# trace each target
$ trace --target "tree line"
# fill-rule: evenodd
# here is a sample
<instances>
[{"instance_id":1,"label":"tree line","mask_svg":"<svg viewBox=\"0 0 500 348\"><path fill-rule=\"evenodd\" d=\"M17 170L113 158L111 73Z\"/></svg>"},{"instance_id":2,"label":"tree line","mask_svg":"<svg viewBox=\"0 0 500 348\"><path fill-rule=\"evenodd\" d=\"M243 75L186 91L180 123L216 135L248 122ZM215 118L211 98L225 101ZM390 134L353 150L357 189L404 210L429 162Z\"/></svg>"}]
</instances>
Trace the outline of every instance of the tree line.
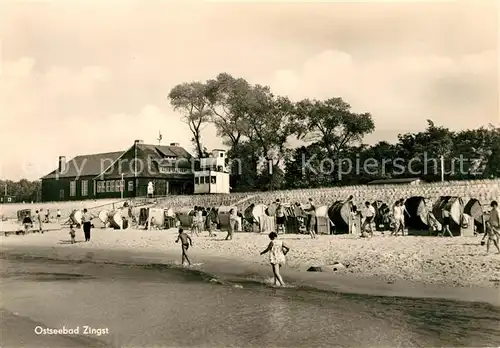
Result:
<instances>
[{"instance_id":1,"label":"tree line","mask_svg":"<svg viewBox=\"0 0 500 348\"><path fill-rule=\"evenodd\" d=\"M443 159L445 180L458 180L500 177L500 127L491 126L457 132L436 125L430 119L424 132L400 134L395 145L384 141L370 146L363 143L364 137L376 130L371 113L353 113L351 106L339 96L324 100L306 99L294 102L287 97L275 95L268 86L254 85L242 78L236 78L225 72L204 82L188 82L174 86L168 96L173 109L182 114L182 121L188 125L197 157L208 157L207 149L203 145L203 133L207 124L213 124L224 145L228 147L228 156L234 163L231 184L233 191L251 191L319 187L352 184L364 184L372 180L396 178L419 177L427 181L435 181L441 178L441 155ZM292 148L289 144L295 140L306 145ZM366 168L369 161L372 165Z\"/></svg>"},{"instance_id":2,"label":"tree line","mask_svg":"<svg viewBox=\"0 0 500 348\"><path fill-rule=\"evenodd\" d=\"M4 180L0 180L0 196L3 197L7 194L7 197L11 197L14 198L14 202L33 202L41 200L41 182L37 180L35 181L30 181L26 179L22 179L18 181Z\"/></svg>"}]
</instances>

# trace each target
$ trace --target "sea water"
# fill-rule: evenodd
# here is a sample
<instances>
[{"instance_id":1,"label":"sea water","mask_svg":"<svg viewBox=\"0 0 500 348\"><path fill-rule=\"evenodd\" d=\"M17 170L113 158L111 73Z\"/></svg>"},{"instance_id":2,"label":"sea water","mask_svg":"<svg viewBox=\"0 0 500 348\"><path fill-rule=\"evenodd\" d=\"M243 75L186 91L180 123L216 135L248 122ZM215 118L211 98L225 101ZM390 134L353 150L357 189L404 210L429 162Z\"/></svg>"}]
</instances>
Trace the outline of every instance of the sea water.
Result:
<instances>
[{"instance_id":1,"label":"sea water","mask_svg":"<svg viewBox=\"0 0 500 348\"><path fill-rule=\"evenodd\" d=\"M107 333L90 335L83 346L138 347L397 347L432 346L500 346L500 308L481 303L440 300L343 294L298 287L280 289L267 286L266 279L231 282L215 282L212 276L199 271L156 265L121 265L86 262L72 263L44 260L2 259L1 264L2 278L1 289L1 306L6 313L15 313L29 322L24 325L2 322L2 331L21 338L28 335L35 337L23 347L48 346L43 335L33 336L31 325L55 329L64 328L89 327ZM76 335L69 335L69 339L77 339Z\"/></svg>"}]
</instances>

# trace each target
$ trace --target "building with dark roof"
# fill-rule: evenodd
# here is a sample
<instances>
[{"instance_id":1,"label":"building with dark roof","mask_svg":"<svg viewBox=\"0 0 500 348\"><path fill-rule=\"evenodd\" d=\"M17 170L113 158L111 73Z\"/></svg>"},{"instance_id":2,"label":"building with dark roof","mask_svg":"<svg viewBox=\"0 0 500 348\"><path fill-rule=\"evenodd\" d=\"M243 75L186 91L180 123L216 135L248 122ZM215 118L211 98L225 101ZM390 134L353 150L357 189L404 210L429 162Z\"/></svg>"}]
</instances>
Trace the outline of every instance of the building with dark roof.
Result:
<instances>
[{"instance_id":1,"label":"building with dark roof","mask_svg":"<svg viewBox=\"0 0 500 348\"><path fill-rule=\"evenodd\" d=\"M64 156L59 157L59 167L42 178L42 201L58 201L92 199L104 198L139 197L147 195L147 187L149 182L154 183L155 195L182 194L192 194L194 189L194 169L200 164L187 151L176 143L172 143L168 146L144 144L141 140L136 140L133 146L124 151L78 156L67 162Z\"/></svg>"}]
</instances>

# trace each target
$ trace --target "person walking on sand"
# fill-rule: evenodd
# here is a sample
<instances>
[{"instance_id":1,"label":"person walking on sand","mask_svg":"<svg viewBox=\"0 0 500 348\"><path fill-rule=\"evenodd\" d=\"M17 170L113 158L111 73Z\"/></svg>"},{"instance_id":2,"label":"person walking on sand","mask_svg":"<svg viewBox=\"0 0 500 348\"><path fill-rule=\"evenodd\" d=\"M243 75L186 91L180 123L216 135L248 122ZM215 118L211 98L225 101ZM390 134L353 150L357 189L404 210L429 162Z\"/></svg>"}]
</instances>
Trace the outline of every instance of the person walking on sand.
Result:
<instances>
[{"instance_id":1,"label":"person walking on sand","mask_svg":"<svg viewBox=\"0 0 500 348\"><path fill-rule=\"evenodd\" d=\"M191 266L191 262L188 256L188 250L191 245L191 247L193 246L192 239L184 232L182 228L179 228L179 233L176 242L177 244L180 240L181 241L182 253L181 263L184 267L186 260L188 264L190 266Z\"/></svg>"},{"instance_id":2,"label":"person walking on sand","mask_svg":"<svg viewBox=\"0 0 500 348\"><path fill-rule=\"evenodd\" d=\"M225 239L226 240L232 240L234 231L236 229L238 217L236 212L234 208L232 208L229 213L229 220L228 233Z\"/></svg>"},{"instance_id":3,"label":"person walking on sand","mask_svg":"<svg viewBox=\"0 0 500 348\"><path fill-rule=\"evenodd\" d=\"M451 219L449 210L445 209L442 211L443 221L442 229L439 235L444 237L446 234L450 236L451 237L453 237L453 235L450 229Z\"/></svg>"},{"instance_id":4,"label":"person walking on sand","mask_svg":"<svg viewBox=\"0 0 500 348\"><path fill-rule=\"evenodd\" d=\"M488 222L488 226L487 231L488 235L487 248L486 253L489 253L490 242L492 241L494 245L495 245L500 255L499 239L500 235L500 212L497 201L492 201L490 205L492 209L491 210Z\"/></svg>"},{"instance_id":5,"label":"person walking on sand","mask_svg":"<svg viewBox=\"0 0 500 348\"><path fill-rule=\"evenodd\" d=\"M373 234L372 223L375 216L375 209L371 203L367 201L365 203L365 211L364 215L365 218L361 228L361 236L364 237L366 231L366 227L369 227L369 232L371 237L373 237Z\"/></svg>"},{"instance_id":6,"label":"person walking on sand","mask_svg":"<svg viewBox=\"0 0 500 348\"><path fill-rule=\"evenodd\" d=\"M89 242L91 238L91 230L92 224L91 226L92 215L88 212L86 208L83 210L82 221L81 219L85 238L85 242Z\"/></svg>"},{"instance_id":7,"label":"person walking on sand","mask_svg":"<svg viewBox=\"0 0 500 348\"><path fill-rule=\"evenodd\" d=\"M316 215L316 207L313 202L312 198L309 198L309 202L308 207L304 209L306 214L306 227L312 239L316 239L317 238L316 231L316 222L317 224Z\"/></svg>"},{"instance_id":8,"label":"person walking on sand","mask_svg":"<svg viewBox=\"0 0 500 348\"><path fill-rule=\"evenodd\" d=\"M38 211L38 209L36 212L35 219L38 225L38 231L43 234L43 225L42 210Z\"/></svg>"},{"instance_id":9,"label":"person walking on sand","mask_svg":"<svg viewBox=\"0 0 500 348\"><path fill-rule=\"evenodd\" d=\"M280 269L286 262L286 254L289 252L290 248L284 244L282 240L278 239L278 236L276 232L271 232L269 235L270 242L266 249L259 254L262 255L269 252L269 260L272 267L274 278L274 285L278 285L285 286L285 284L282 278L280 273Z\"/></svg>"}]
</instances>

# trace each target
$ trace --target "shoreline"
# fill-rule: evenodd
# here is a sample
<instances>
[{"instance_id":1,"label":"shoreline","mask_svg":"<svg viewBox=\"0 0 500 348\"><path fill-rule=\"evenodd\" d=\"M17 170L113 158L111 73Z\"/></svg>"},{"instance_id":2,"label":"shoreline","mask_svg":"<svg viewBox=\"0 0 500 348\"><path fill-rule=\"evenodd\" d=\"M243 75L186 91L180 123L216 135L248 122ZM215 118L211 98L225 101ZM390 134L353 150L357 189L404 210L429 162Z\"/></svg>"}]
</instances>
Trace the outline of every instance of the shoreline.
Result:
<instances>
[{"instance_id":1,"label":"shoreline","mask_svg":"<svg viewBox=\"0 0 500 348\"><path fill-rule=\"evenodd\" d=\"M500 307L500 289L493 287L459 287L442 284L426 284L421 282L402 280L398 280L389 283L380 277L357 276L353 274L339 274L331 272L307 272L285 267L282 272L286 282L303 289L360 295L439 299L467 302L481 302ZM58 262L108 263L126 266L164 265L168 267L175 266L179 267L180 254L172 251L132 250L125 248L98 248L90 246L84 248L72 249L61 246L37 246L21 245L6 247L2 245L1 251L2 259L12 258L21 260L26 257L33 260L40 259L48 259ZM265 286L266 280L272 277L271 267L241 259L236 260L212 255L205 253L200 253L193 262L204 262L201 266L186 269L185 271L202 272L223 282L232 284L259 283Z\"/></svg>"}]
</instances>

